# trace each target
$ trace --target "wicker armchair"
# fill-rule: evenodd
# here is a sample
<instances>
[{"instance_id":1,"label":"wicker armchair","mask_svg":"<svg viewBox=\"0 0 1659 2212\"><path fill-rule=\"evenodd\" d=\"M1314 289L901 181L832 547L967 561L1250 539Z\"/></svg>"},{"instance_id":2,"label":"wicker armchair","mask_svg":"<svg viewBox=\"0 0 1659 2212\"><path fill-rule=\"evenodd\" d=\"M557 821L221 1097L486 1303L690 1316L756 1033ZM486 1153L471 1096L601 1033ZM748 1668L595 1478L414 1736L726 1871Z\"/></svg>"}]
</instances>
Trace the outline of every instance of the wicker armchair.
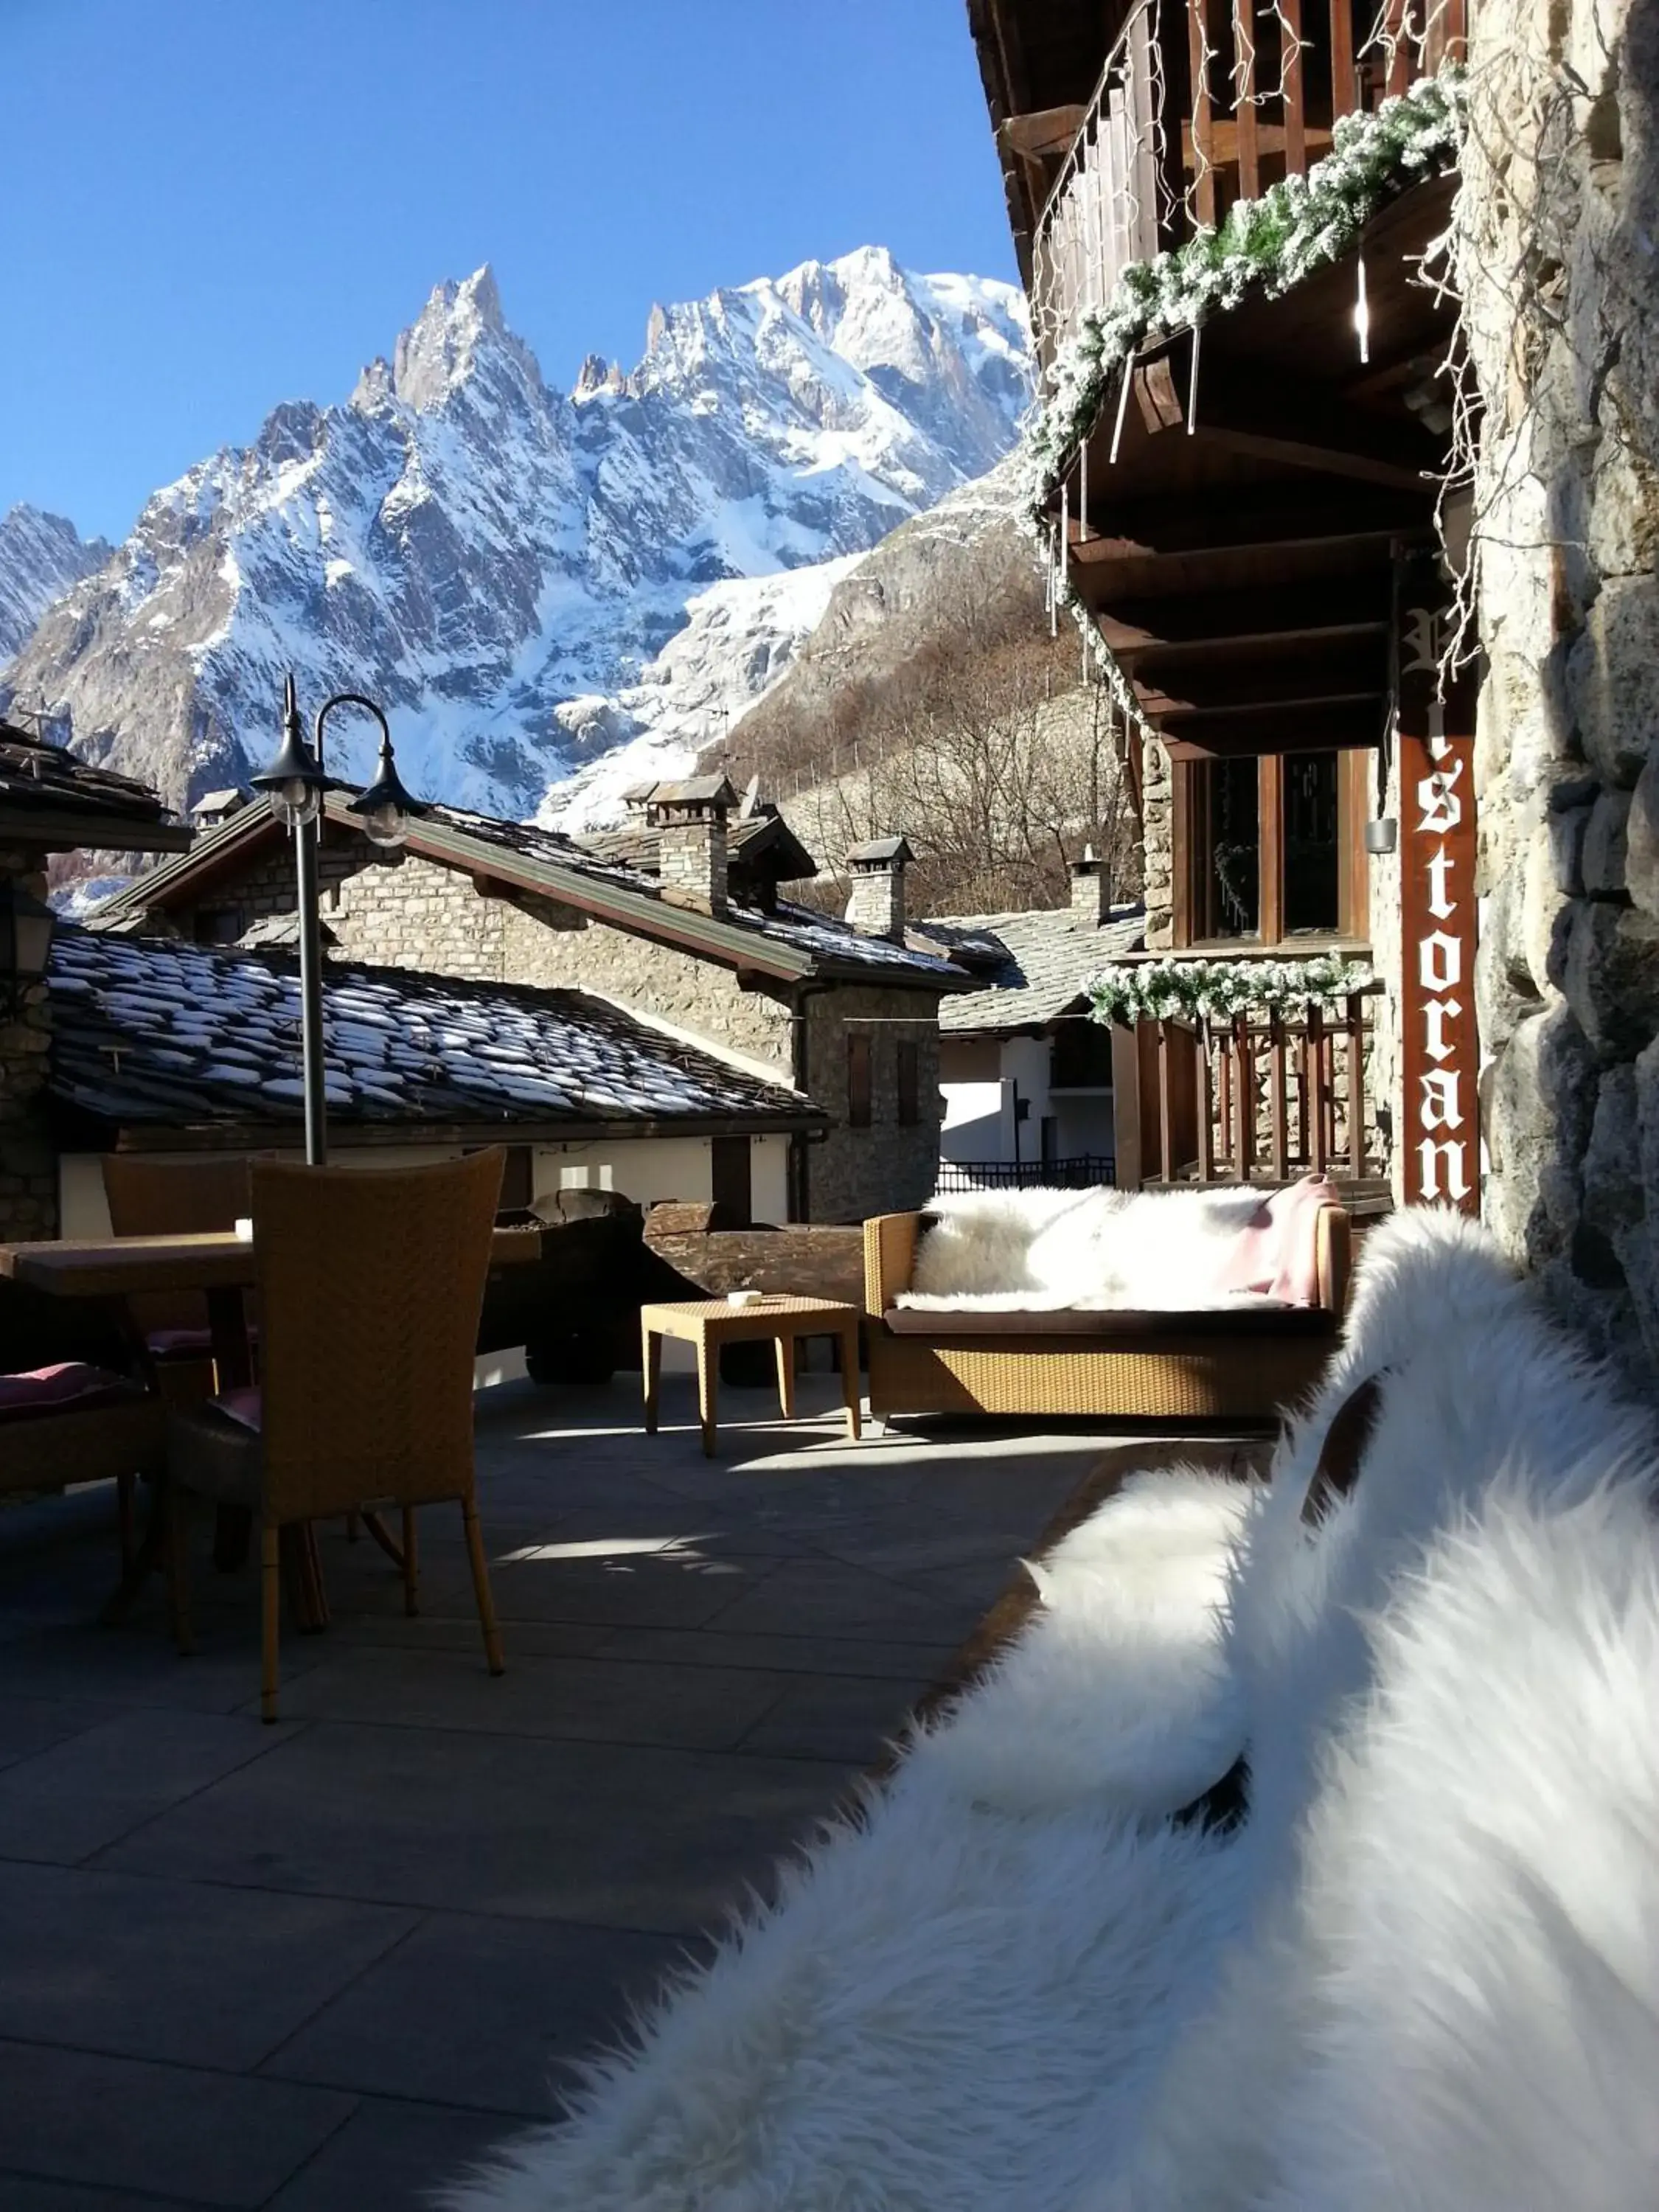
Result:
<instances>
[{"instance_id":1,"label":"wicker armchair","mask_svg":"<svg viewBox=\"0 0 1659 2212\"><path fill-rule=\"evenodd\" d=\"M100 1164L112 1230L117 1237L227 1232L252 1212L251 1162L246 1156L177 1164L119 1153L105 1155ZM200 1399L238 1378L216 1374L206 1301L201 1294L149 1294L129 1300L134 1328L143 1337L164 1398L174 1403Z\"/></svg>"},{"instance_id":2,"label":"wicker armchair","mask_svg":"<svg viewBox=\"0 0 1659 2212\"><path fill-rule=\"evenodd\" d=\"M264 1621L262 1714L276 1717L280 1529L382 1502L403 1508L404 1584L411 1612L417 1595L414 1509L446 1500L460 1503L488 1664L495 1674L503 1668L474 1495L472 1367L504 1156L496 1147L453 1163L400 1171L314 1169L259 1163L252 1170L252 1212L263 1327L261 1389L173 1410L167 1428L176 1625L182 1650L191 1649L180 1495L189 1493L251 1509L260 1525Z\"/></svg>"}]
</instances>

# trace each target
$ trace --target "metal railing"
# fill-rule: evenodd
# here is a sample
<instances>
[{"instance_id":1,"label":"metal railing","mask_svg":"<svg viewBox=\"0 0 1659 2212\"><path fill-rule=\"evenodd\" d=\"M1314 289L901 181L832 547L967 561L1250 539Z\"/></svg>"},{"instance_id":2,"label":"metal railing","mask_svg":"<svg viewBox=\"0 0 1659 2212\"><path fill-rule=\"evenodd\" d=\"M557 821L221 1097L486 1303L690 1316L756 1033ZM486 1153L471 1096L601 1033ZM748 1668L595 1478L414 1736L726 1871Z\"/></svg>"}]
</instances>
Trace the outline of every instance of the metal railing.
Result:
<instances>
[{"instance_id":1,"label":"metal railing","mask_svg":"<svg viewBox=\"0 0 1659 2212\"><path fill-rule=\"evenodd\" d=\"M1048 1162L963 1161L940 1160L936 1189L941 1194L994 1189L1047 1188L1077 1188L1115 1183L1115 1163L1113 1157L1087 1154Z\"/></svg>"}]
</instances>

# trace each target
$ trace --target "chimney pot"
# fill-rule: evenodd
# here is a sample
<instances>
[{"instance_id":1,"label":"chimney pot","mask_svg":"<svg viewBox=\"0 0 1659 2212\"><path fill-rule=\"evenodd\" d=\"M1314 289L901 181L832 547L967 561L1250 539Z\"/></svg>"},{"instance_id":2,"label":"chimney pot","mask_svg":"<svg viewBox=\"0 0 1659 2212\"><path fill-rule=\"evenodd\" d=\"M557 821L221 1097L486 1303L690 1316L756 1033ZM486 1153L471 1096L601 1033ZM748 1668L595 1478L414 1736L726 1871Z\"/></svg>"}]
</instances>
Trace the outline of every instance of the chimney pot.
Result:
<instances>
[{"instance_id":1,"label":"chimney pot","mask_svg":"<svg viewBox=\"0 0 1659 2212\"><path fill-rule=\"evenodd\" d=\"M737 796L723 777L704 777L678 784L659 783L651 793L647 805L647 819L658 832L658 872L660 897L665 902L724 919L728 908L728 862L727 815Z\"/></svg>"},{"instance_id":2,"label":"chimney pot","mask_svg":"<svg viewBox=\"0 0 1659 2212\"><path fill-rule=\"evenodd\" d=\"M906 927L904 868L914 854L906 840L902 836L878 838L854 849L848 857L852 879L845 920L863 933L903 944Z\"/></svg>"},{"instance_id":3,"label":"chimney pot","mask_svg":"<svg viewBox=\"0 0 1659 2212\"><path fill-rule=\"evenodd\" d=\"M1080 859L1070 864L1071 886L1071 912L1077 921L1088 927L1099 928L1110 916L1110 874L1107 862L1097 857L1091 844L1086 845Z\"/></svg>"}]
</instances>

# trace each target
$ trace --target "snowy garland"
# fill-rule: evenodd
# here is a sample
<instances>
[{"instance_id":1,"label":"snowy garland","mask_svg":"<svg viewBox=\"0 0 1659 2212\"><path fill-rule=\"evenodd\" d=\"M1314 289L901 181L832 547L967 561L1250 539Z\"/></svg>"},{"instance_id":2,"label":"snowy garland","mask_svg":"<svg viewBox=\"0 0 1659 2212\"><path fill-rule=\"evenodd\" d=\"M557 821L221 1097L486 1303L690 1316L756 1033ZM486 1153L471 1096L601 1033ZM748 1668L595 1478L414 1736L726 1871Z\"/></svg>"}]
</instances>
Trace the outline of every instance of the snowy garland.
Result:
<instances>
[{"instance_id":1,"label":"snowy garland","mask_svg":"<svg viewBox=\"0 0 1659 2212\"><path fill-rule=\"evenodd\" d=\"M1462 65L1452 64L1370 112L1350 112L1334 124L1332 152L1303 175L1290 175L1255 199L1236 203L1218 228L1200 230L1183 245L1124 268L1105 307L1083 313L1078 334L1056 356L1048 396L1024 435L1021 486L1027 508L1041 516L1103 408L1114 374L1143 346L1240 304L1253 289L1275 298L1352 250L1370 216L1390 197L1457 161L1466 113L1466 76Z\"/></svg>"},{"instance_id":2,"label":"snowy garland","mask_svg":"<svg viewBox=\"0 0 1659 2212\"><path fill-rule=\"evenodd\" d=\"M1305 961L1228 961L1163 959L1106 968L1091 982L1091 1018L1099 1023L1133 1024L1142 1019L1226 1023L1240 1014L1298 1012L1310 1002L1330 1003L1372 988L1377 979L1365 963L1323 954Z\"/></svg>"}]
</instances>

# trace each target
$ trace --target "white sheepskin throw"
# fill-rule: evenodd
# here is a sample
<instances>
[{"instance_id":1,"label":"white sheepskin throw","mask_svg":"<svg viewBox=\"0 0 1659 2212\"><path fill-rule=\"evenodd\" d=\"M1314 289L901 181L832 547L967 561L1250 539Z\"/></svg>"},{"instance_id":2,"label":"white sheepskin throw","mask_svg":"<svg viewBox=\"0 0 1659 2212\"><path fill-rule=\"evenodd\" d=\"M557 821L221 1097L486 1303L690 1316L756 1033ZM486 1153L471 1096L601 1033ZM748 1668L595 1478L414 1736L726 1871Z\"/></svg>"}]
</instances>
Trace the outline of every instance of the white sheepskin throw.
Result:
<instances>
[{"instance_id":1,"label":"white sheepskin throw","mask_svg":"<svg viewBox=\"0 0 1659 2212\"><path fill-rule=\"evenodd\" d=\"M1212 1289L1233 1237L1261 1213L1261 1194L1247 1188L1137 1193L1102 1188L1082 1190L1030 1190L952 1194L934 1199L928 1210L931 1220L919 1240L912 1284L896 1303L927 1310L1045 1310L1126 1307L1180 1310L1218 1302Z\"/></svg>"},{"instance_id":2,"label":"white sheepskin throw","mask_svg":"<svg viewBox=\"0 0 1659 2212\"><path fill-rule=\"evenodd\" d=\"M639 2049L595 2075L581 2112L447 2200L467 2212L1649 2212L1659 2190L1659 1595L1652 1431L1541 1321L1481 1230L1451 1215L1401 1215L1367 1237L1346 1342L1261 1491L1179 1475L1139 1478L1039 1567L1045 1610L957 1710L919 1733L894 1778L791 1872L778 1905L754 1919L642 2029ZM1169 1820L1243 1753L1248 1814L1231 1833ZM1333 1502L1319 1474L1364 1383L1370 1425L1352 1488Z\"/></svg>"},{"instance_id":3,"label":"white sheepskin throw","mask_svg":"<svg viewBox=\"0 0 1659 2212\"><path fill-rule=\"evenodd\" d=\"M639 2050L596 2070L575 2118L508 2152L497 2170L444 2200L464 2212L1059 2212L1126 2129L1140 2081L1188 2009L1233 1917L1225 1850L1197 1827L1172 1828L1163 1818L1231 1763L1240 1737L1217 1662L1227 1560L1246 1503L1243 1486L1179 1473L1138 1478L1044 1566L1046 1606L975 1694L920 1734L894 1778L787 1874L779 1904L749 1922L641 2028Z\"/></svg>"},{"instance_id":4,"label":"white sheepskin throw","mask_svg":"<svg viewBox=\"0 0 1659 2212\"><path fill-rule=\"evenodd\" d=\"M1249 1815L1238 1839L1241 1925L1224 1950L1215 1996L1175 2045L1133 2146L1109 2154L1076 2212L1170 2212L1184 2204L1249 2212L1630 2210L1655 2202L1659 2105L1659 1598L1652 1430L1540 1320L1480 1229L1448 1215L1400 1216L1369 1239L1346 1340L1309 1417L1282 1449L1238 1553L1224 1648L1249 1741ZM1374 1425L1354 1488L1310 1531L1302 1512L1332 1419L1368 1376L1381 1378Z\"/></svg>"}]
</instances>

